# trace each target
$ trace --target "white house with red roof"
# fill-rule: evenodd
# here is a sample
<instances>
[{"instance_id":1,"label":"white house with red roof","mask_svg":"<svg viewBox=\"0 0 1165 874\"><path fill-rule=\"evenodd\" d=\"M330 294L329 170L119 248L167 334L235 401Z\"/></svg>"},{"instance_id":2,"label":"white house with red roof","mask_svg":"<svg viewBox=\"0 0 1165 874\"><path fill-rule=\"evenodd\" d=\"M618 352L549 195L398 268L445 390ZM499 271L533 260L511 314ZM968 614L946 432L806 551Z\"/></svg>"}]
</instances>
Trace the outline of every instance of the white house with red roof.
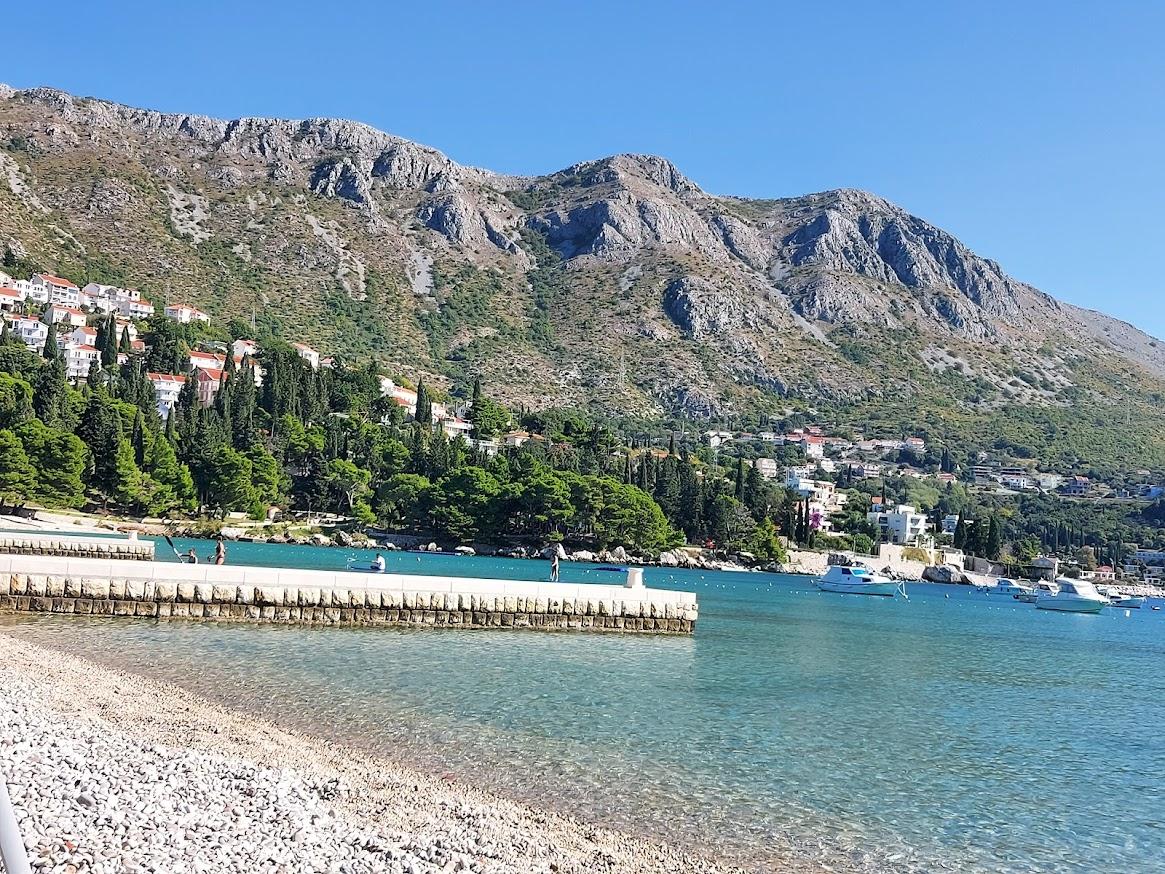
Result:
<instances>
[{"instance_id":1,"label":"white house with red roof","mask_svg":"<svg viewBox=\"0 0 1165 874\"><path fill-rule=\"evenodd\" d=\"M297 351L301 358L305 360L314 369L318 369L320 365L320 354L311 347L301 343L291 343L293 348Z\"/></svg>"},{"instance_id":2,"label":"white house with red roof","mask_svg":"<svg viewBox=\"0 0 1165 874\"><path fill-rule=\"evenodd\" d=\"M75 308L58 304L53 304L48 309L46 315L50 324L59 324L63 323L71 327L83 327L86 323L86 314L80 310Z\"/></svg>"},{"instance_id":3,"label":"white house with red roof","mask_svg":"<svg viewBox=\"0 0 1165 874\"><path fill-rule=\"evenodd\" d=\"M160 416L166 420L176 404L180 393L186 381L186 376L182 375L156 373L152 372L147 375L153 386L155 391L157 409Z\"/></svg>"},{"instance_id":4,"label":"white house with red roof","mask_svg":"<svg viewBox=\"0 0 1165 874\"><path fill-rule=\"evenodd\" d=\"M807 434L803 437L801 442L802 448L807 458L820 459L824 457L824 448L825 450L824 438L818 435Z\"/></svg>"},{"instance_id":5,"label":"white house with red roof","mask_svg":"<svg viewBox=\"0 0 1165 874\"><path fill-rule=\"evenodd\" d=\"M94 363L99 362L100 354L96 347L88 344L81 344L69 342L65 345L63 353L66 366L66 375L68 379L77 382L86 379Z\"/></svg>"},{"instance_id":6,"label":"white house with red roof","mask_svg":"<svg viewBox=\"0 0 1165 874\"><path fill-rule=\"evenodd\" d=\"M47 292L47 299L49 303L62 305L68 307L80 307L80 289L70 281L54 275L41 273L43 274L34 274L30 281L33 285L38 285Z\"/></svg>"},{"instance_id":7,"label":"white house with red roof","mask_svg":"<svg viewBox=\"0 0 1165 874\"><path fill-rule=\"evenodd\" d=\"M69 334L58 334L58 343L72 343L80 345L95 345L97 337L97 328L86 326L75 327Z\"/></svg>"},{"instance_id":8,"label":"white house with red roof","mask_svg":"<svg viewBox=\"0 0 1165 874\"><path fill-rule=\"evenodd\" d=\"M12 311L20 308L26 299L28 294L15 288L4 286L0 286L0 310Z\"/></svg>"},{"instance_id":9,"label":"white house with red roof","mask_svg":"<svg viewBox=\"0 0 1165 874\"><path fill-rule=\"evenodd\" d=\"M220 370L224 368L226 361L225 356L223 355L192 350L189 354L189 367L195 369L216 369Z\"/></svg>"},{"instance_id":10,"label":"white house with red roof","mask_svg":"<svg viewBox=\"0 0 1165 874\"><path fill-rule=\"evenodd\" d=\"M143 319L151 317L155 314L155 309L151 302L143 298L135 300L131 300L124 302L119 302L119 309L123 315L126 315L133 319Z\"/></svg>"},{"instance_id":11,"label":"white house with red roof","mask_svg":"<svg viewBox=\"0 0 1165 874\"><path fill-rule=\"evenodd\" d=\"M48 333L48 325L36 319L23 317L5 317L11 332L27 346L30 351L39 352L43 349Z\"/></svg>"},{"instance_id":12,"label":"white house with red roof","mask_svg":"<svg viewBox=\"0 0 1165 874\"><path fill-rule=\"evenodd\" d=\"M168 318L183 324L188 324L195 321L209 323L210 321L210 316L204 312L192 306L185 304L175 304L166 306L164 310L164 315Z\"/></svg>"},{"instance_id":13,"label":"white house with red roof","mask_svg":"<svg viewBox=\"0 0 1165 874\"><path fill-rule=\"evenodd\" d=\"M259 350L259 346L255 341L248 339L237 339L232 344L232 353L236 360L245 357L257 357Z\"/></svg>"},{"instance_id":14,"label":"white house with red roof","mask_svg":"<svg viewBox=\"0 0 1165 874\"><path fill-rule=\"evenodd\" d=\"M459 439L470 440L469 435L473 428L472 423L456 417L449 417L440 419L440 425L446 436L450 439Z\"/></svg>"}]
</instances>

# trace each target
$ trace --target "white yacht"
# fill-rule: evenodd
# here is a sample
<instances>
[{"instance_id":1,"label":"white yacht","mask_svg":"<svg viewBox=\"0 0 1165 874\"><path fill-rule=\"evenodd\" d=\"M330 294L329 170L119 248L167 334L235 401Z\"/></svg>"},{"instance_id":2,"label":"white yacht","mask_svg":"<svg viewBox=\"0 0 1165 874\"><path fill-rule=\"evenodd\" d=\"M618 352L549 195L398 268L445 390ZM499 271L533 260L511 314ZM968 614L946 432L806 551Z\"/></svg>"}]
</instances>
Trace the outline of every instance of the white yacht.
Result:
<instances>
[{"instance_id":1,"label":"white yacht","mask_svg":"<svg viewBox=\"0 0 1165 874\"><path fill-rule=\"evenodd\" d=\"M1060 589L1055 595L1042 592L1038 595L1036 602L1037 609L1042 609L1080 613L1099 613L1110 601L1098 592L1090 581L1075 579L1062 578L1056 581Z\"/></svg>"},{"instance_id":2,"label":"white yacht","mask_svg":"<svg viewBox=\"0 0 1165 874\"><path fill-rule=\"evenodd\" d=\"M835 565L830 567L825 575L815 580L816 587L822 591L854 594L890 596L900 593L905 597L905 585L887 577L879 576L863 566L847 566Z\"/></svg>"},{"instance_id":3,"label":"white yacht","mask_svg":"<svg viewBox=\"0 0 1165 874\"><path fill-rule=\"evenodd\" d=\"M1038 581L1032 589L1025 593L1015 595L1014 598L1020 602L1035 604L1041 595L1056 595L1059 591L1059 587L1055 582L1043 581Z\"/></svg>"},{"instance_id":4,"label":"white yacht","mask_svg":"<svg viewBox=\"0 0 1165 874\"><path fill-rule=\"evenodd\" d=\"M1016 597L1030 593L1033 587L1021 582L1003 578L999 578L995 585L987 588L986 591L990 594L995 594Z\"/></svg>"}]
</instances>

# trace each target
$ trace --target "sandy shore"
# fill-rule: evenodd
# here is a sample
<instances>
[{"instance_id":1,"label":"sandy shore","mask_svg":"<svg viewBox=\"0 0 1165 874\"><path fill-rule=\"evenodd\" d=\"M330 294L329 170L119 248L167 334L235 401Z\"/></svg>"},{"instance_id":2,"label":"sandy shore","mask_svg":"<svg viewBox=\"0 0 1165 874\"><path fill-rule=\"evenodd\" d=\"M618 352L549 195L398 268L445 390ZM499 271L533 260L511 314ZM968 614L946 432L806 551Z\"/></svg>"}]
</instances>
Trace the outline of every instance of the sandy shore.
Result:
<instances>
[{"instance_id":1,"label":"sandy shore","mask_svg":"<svg viewBox=\"0 0 1165 874\"><path fill-rule=\"evenodd\" d=\"M594 827L554 814L534 810L469 787L433 778L212 705L176 687L119 672L0 633L0 769L8 783L34 870L74 874L153 871L338 872L726 872L738 870L689 856L673 848Z\"/></svg>"}]
</instances>

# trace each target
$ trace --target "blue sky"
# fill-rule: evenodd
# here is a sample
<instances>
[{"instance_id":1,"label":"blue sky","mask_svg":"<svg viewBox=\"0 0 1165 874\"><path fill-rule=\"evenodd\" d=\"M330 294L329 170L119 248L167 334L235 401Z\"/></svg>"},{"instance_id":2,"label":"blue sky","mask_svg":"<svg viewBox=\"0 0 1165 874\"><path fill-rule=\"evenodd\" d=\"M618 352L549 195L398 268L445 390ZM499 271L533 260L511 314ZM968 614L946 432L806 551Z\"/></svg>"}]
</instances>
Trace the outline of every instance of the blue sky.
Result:
<instances>
[{"instance_id":1,"label":"blue sky","mask_svg":"<svg viewBox=\"0 0 1165 874\"><path fill-rule=\"evenodd\" d=\"M14 4L4 14L10 49L0 56L0 80L19 88L42 84L153 109L231 116L346 116L439 148L461 162L517 173L537 173L617 152L662 153L708 191L771 198L845 186L868 189L951 231L1014 275L1066 300L1112 313L1165 337L1163 247L1165 188L1165 3L977 2L814 3L554 2L299 3L99 3L59 0L51 4Z\"/></svg>"}]
</instances>

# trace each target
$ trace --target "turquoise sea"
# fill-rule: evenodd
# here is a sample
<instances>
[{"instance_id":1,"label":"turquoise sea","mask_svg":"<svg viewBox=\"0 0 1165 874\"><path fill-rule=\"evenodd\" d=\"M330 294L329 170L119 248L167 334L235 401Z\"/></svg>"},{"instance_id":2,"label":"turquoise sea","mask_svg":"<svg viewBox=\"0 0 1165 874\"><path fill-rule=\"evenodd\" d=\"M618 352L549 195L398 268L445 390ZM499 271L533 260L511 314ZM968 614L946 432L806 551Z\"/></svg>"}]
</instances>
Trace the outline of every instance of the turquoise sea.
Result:
<instances>
[{"instance_id":1,"label":"turquoise sea","mask_svg":"<svg viewBox=\"0 0 1165 874\"><path fill-rule=\"evenodd\" d=\"M5 630L190 688L212 699L373 752L611 826L708 848L716 855L764 872L791 853L820 860L841 871L1165 872L1165 610L1109 610L1098 616L1056 614L962 587L911 585L909 601L818 593L806 577L648 569L648 585L697 591L702 609L694 637L449 630L331 629L42 617L6 618ZM388 553L390 571L545 580L545 562ZM352 550L230 543L231 563L341 569ZM564 580L610 583L612 575L588 566L563 564ZM207 541L177 541L180 549L213 550ZM174 559L163 540L157 557Z\"/></svg>"}]
</instances>

